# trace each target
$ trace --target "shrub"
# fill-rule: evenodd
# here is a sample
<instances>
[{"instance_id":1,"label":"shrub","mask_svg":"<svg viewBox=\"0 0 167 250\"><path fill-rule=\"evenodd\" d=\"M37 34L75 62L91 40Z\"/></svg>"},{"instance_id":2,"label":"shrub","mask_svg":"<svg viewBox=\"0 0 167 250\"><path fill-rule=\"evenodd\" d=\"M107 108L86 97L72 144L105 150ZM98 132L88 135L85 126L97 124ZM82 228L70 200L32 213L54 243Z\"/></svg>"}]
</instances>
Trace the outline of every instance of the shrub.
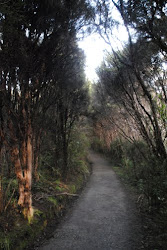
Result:
<instances>
[{"instance_id":1,"label":"shrub","mask_svg":"<svg viewBox=\"0 0 167 250\"><path fill-rule=\"evenodd\" d=\"M105 143L98 138L96 137L95 136L92 140L91 144L91 148L97 152L101 153L105 153L105 155L108 151L108 148L107 150Z\"/></svg>"},{"instance_id":2,"label":"shrub","mask_svg":"<svg viewBox=\"0 0 167 250\"><path fill-rule=\"evenodd\" d=\"M143 195L147 199L147 203L150 210L152 208L160 209L164 208L167 204L167 171L166 167L167 165L167 161L162 162L153 155L152 155L147 146L143 141L138 141L131 143L125 141L115 140L111 145L110 155L111 159L115 161L121 167L123 174L124 178L132 185L136 187L139 193Z\"/></svg>"},{"instance_id":3,"label":"shrub","mask_svg":"<svg viewBox=\"0 0 167 250\"><path fill-rule=\"evenodd\" d=\"M110 146L110 151L109 153L112 160L117 162L120 163L122 162L123 158L123 153L124 155L123 148L123 144L121 140L119 139L117 139L113 141Z\"/></svg>"},{"instance_id":4,"label":"shrub","mask_svg":"<svg viewBox=\"0 0 167 250\"><path fill-rule=\"evenodd\" d=\"M85 134L81 129L75 127L75 128L72 133L71 138L71 140L69 146L69 168L71 173L78 172L82 173L86 173L88 170L86 163L86 159L88 151L88 150L90 146L88 138Z\"/></svg>"}]
</instances>

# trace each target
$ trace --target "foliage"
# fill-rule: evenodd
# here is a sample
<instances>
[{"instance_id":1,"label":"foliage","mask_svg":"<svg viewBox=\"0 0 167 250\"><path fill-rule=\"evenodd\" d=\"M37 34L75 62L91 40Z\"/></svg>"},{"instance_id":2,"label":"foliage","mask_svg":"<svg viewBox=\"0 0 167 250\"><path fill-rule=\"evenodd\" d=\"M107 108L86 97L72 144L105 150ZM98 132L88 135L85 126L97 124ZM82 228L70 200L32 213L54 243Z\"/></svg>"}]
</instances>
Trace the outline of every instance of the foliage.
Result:
<instances>
[{"instance_id":1,"label":"foliage","mask_svg":"<svg viewBox=\"0 0 167 250\"><path fill-rule=\"evenodd\" d=\"M91 143L91 148L96 151L100 153L106 152L105 151L105 147L104 142L102 142L99 138L95 137L94 137Z\"/></svg>"},{"instance_id":2,"label":"foliage","mask_svg":"<svg viewBox=\"0 0 167 250\"><path fill-rule=\"evenodd\" d=\"M48 201L49 201L54 204L55 208L56 207L58 206L58 202L56 198L52 197L48 197Z\"/></svg>"},{"instance_id":3,"label":"foliage","mask_svg":"<svg viewBox=\"0 0 167 250\"><path fill-rule=\"evenodd\" d=\"M117 163L122 162L123 158L123 148L122 141L118 139L115 140L111 143L110 148L109 154L111 155L112 159L113 160L117 162Z\"/></svg>"},{"instance_id":4,"label":"foliage","mask_svg":"<svg viewBox=\"0 0 167 250\"><path fill-rule=\"evenodd\" d=\"M123 178L125 178L127 182L131 184L132 186L136 187L140 195L144 196L147 203L147 210L157 209L162 211L163 209L166 210L167 201L167 197L166 195L167 191L166 174L167 176L166 169L166 161L162 162L158 160L150 151L146 144L142 141L138 141L134 143L128 143L124 141L121 144L121 151L117 146L117 142L113 142L111 145L111 149L110 156L111 160L116 159L115 164L120 167L123 172ZM118 156L119 153L119 158Z\"/></svg>"},{"instance_id":5,"label":"foliage","mask_svg":"<svg viewBox=\"0 0 167 250\"><path fill-rule=\"evenodd\" d=\"M117 131L123 136L132 141L140 136L142 136L145 141L152 151L156 156L165 159L167 154L165 145L166 141L166 122L165 124L166 104L165 69L162 68L162 64L166 59L158 54L158 48L153 44L139 39L134 44L132 42L125 47L122 52L115 52L111 55L107 57L105 62L99 69L98 73L99 77L99 90L102 96L99 98L102 107L105 107L105 115L103 115L105 119L110 121L111 126L114 124ZM151 62L156 58L158 60L155 64ZM117 105L117 110L113 107ZM162 75L164 75L163 80Z\"/></svg>"},{"instance_id":6,"label":"foliage","mask_svg":"<svg viewBox=\"0 0 167 250\"><path fill-rule=\"evenodd\" d=\"M87 156L89 147L89 140L84 130L86 130L86 127L82 127L82 125L79 127L74 127L74 128L71 135L71 140L69 146L69 167L71 172L75 173L75 171L82 173L82 172L84 173L87 167L85 165L85 160Z\"/></svg>"},{"instance_id":7,"label":"foliage","mask_svg":"<svg viewBox=\"0 0 167 250\"><path fill-rule=\"evenodd\" d=\"M3 239L0 239L0 248L6 250L10 250L10 244L11 246L10 241L8 237L4 237ZM1 235L0 237L1 238Z\"/></svg>"}]
</instances>

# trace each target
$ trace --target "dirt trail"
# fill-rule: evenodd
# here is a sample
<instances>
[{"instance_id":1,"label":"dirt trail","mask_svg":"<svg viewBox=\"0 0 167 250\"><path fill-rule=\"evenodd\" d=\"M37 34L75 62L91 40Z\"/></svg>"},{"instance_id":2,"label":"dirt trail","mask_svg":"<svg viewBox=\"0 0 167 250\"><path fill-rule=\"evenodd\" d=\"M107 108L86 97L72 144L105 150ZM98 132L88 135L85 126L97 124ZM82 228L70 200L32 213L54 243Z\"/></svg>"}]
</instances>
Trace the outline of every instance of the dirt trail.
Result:
<instances>
[{"instance_id":1,"label":"dirt trail","mask_svg":"<svg viewBox=\"0 0 167 250\"><path fill-rule=\"evenodd\" d=\"M73 208L72 212L70 212L56 230L53 237L38 249L43 250L118 250L116 249L124 250L136 250L139 248L141 240L141 233L140 220L138 219L137 212L134 205L129 196L111 168L109 162L97 154L91 152L90 159L93 163L93 173L88 184Z\"/></svg>"}]
</instances>

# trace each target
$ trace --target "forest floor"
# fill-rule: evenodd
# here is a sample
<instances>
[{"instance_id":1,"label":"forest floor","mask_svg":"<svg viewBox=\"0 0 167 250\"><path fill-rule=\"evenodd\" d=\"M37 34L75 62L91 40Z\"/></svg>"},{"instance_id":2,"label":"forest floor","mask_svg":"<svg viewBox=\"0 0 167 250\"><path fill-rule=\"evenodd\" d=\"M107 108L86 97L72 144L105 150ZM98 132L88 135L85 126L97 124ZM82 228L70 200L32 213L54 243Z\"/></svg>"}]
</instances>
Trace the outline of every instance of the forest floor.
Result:
<instances>
[{"instance_id":1,"label":"forest floor","mask_svg":"<svg viewBox=\"0 0 167 250\"><path fill-rule=\"evenodd\" d=\"M66 215L52 235L51 239L40 240L40 244L33 249L50 250L54 249L59 250L86 250L103 249L107 250L111 249L132 250L143 249L142 241L143 237L142 233L143 229L141 217L134 201L133 196L129 190L123 185L111 167L111 163L98 154L94 153L90 153L89 158L93 165L93 172L90 179L80 197L76 202L71 210Z\"/></svg>"}]
</instances>

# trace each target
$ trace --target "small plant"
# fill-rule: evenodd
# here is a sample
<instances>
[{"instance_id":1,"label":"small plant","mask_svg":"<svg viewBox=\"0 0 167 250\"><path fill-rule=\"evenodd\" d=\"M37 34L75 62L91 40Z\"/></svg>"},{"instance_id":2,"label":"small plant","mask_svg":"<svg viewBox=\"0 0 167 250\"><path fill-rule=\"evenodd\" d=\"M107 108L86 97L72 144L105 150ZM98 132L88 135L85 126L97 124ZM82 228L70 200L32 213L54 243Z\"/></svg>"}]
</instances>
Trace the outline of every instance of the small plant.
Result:
<instances>
[{"instance_id":1,"label":"small plant","mask_svg":"<svg viewBox=\"0 0 167 250\"><path fill-rule=\"evenodd\" d=\"M42 211L38 209L34 209L34 217L36 214L36 216L40 217L44 214L43 213Z\"/></svg>"},{"instance_id":2,"label":"small plant","mask_svg":"<svg viewBox=\"0 0 167 250\"><path fill-rule=\"evenodd\" d=\"M69 189L70 193L74 194L75 192L76 194L76 186L73 184L69 186Z\"/></svg>"},{"instance_id":3,"label":"small plant","mask_svg":"<svg viewBox=\"0 0 167 250\"><path fill-rule=\"evenodd\" d=\"M54 197L49 197L47 198L49 202L50 202L56 207L58 207L58 202L56 198Z\"/></svg>"},{"instance_id":4,"label":"small plant","mask_svg":"<svg viewBox=\"0 0 167 250\"><path fill-rule=\"evenodd\" d=\"M10 239L8 237L4 237L4 239L0 239L0 249L9 250L10 250L10 244L11 246L10 241Z\"/></svg>"}]
</instances>

